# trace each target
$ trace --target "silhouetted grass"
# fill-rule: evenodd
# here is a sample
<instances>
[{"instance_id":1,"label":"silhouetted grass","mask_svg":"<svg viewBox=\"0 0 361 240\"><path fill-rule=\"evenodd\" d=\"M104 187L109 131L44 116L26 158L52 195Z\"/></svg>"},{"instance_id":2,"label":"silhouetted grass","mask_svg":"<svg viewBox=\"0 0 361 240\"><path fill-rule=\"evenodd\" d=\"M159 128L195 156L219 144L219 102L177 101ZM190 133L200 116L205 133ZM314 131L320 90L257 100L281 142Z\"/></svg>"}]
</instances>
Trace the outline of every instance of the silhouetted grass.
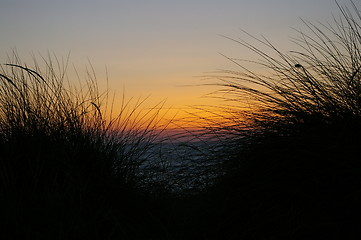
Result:
<instances>
[{"instance_id":1,"label":"silhouetted grass","mask_svg":"<svg viewBox=\"0 0 361 240\"><path fill-rule=\"evenodd\" d=\"M261 61L244 61L232 58L227 58L242 70L221 71L209 77L218 79L215 85L221 89L212 95L227 101L221 108L204 110L214 113L214 117L208 118L208 125L204 127L205 132L222 142L220 150L213 156L223 162L223 168L217 184L202 195L206 205L199 208L208 217L199 217L197 221L206 221L203 231L209 238L226 239L356 239L361 236L360 224L361 176L360 146L361 126L361 51L361 15L355 4L351 3L351 9L339 6L341 15L329 24L314 24L304 21L306 31L297 31L298 37L292 40L299 50L283 53L273 44L265 38L257 38L249 34L245 33L252 40L230 39L238 44L254 52ZM263 69L262 74L247 67L249 63L255 64Z\"/></svg>"},{"instance_id":2,"label":"silhouetted grass","mask_svg":"<svg viewBox=\"0 0 361 240\"><path fill-rule=\"evenodd\" d=\"M123 101L118 116L108 116L119 109L113 109L107 93L99 93L96 77L91 71L85 82L74 83L66 80L66 65L53 58L41 62L45 66L43 72L36 61L32 68L22 64L16 54L12 63L1 66L0 79L0 182L1 233L5 239L107 239L120 238L133 239L146 238L151 239L154 232L161 234L162 225L157 218L148 216L150 210L156 212L157 204L143 192L146 176L140 174L139 168L148 157L155 145L152 143L160 137L159 112L152 109L145 112L141 110L144 100Z\"/></svg>"}]
</instances>

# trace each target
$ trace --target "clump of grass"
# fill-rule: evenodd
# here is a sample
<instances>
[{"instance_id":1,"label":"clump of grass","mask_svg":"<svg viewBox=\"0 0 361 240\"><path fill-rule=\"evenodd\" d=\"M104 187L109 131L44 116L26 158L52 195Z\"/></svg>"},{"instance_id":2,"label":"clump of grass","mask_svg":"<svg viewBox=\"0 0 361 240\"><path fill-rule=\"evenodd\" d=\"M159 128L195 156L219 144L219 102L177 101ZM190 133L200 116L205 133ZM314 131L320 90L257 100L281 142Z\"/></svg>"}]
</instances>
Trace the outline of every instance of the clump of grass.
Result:
<instances>
[{"instance_id":1,"label":"clump of grass","mask_svg":"<svg viewBox=\"0 0 361 240\"><path fill-rule=\"evenodd\" d=\"M13 238L52 239L68 239L76 236L98 238L140 236L137 220L142 221L142 214L146 214L144 208L150 207L138 190L144 182L139 173L139 168L147 158L160 134L159 125L159 112L150 110L144 112L141 108L145 100L127 101L124 98L118 114L111 116L116 111L109 99L108 92L100 93L95 74L90 72L85 82L74 83L67 80L66 70L67 64L55 58L44 59L43 70L35 60L32 67L22 64L16 53L12 62L1 66L0 73L0 176L1 220L5 224L2 232L11 234Z\"/></svg>"},{"instance_id":2,"label":"clump of grass","mask_svg":"<svg viewBox=\"0 0 361 240\"><path fill-rule=\"evenodd\" d=\"M228 57L240 70L224 70L211 77L217 79L216 86L220 89L215 96L227 101L220 112L217 108L205 129L209 136L221 139L224 147L214 156L225 162L222 169L225 173L207 197L215 199L210 209L221 209L213 217L219 233L233 239L242 238L302 239L323 237L350 238L360 236L360 231L355 222L359 222L360 206L356 203L360 201L361 165L359 154L361 127L361 14L356 5L351 1L351 8L339 6L340 14L332 23L322 24L314 24L304 21L306 30L297 30L298 37L292 39L298 50L284 53L268 40L264 38L258 38L246 33L253 43L236 38L231 40L255 53L261 61L245 61ZM255 64L263 69L262 74L246 66L250 63Z\"/></svg>"},{"instance_id":3,"label":"clump of grass","mask_svg":"<svg viewBox=\"0 0 361 240\"><path fill-rule=\"evenodd\" d=\"M240 39L230 39L233 41L249 49L258 55L262 60L254 63L267 70L267 73L261 74L248 69L243 65L241 60L227 58L240 67L243 71L224 71L217 77L222 81L217 85L223 87L217 94L225 93L226 99L246 105L252 108L250 112L244 111L242 117L252 121L247 127L253 125L262 126L264 122L268 127L273 122L284 122L288 124L316 122L328 125L360 122L361 66L360 43L361 45L360 27L361 15L356 6L352 2L353 12L346 8L338 5L341 12L340 18L335 18L333 23L315 25L305 21L306 31L297 30L299 37L291 39L300 50L283 53L273 44L265 38L257 38L249 34L253 41L259 43L270 50L270 54L255 45Z\"/></svg>"},{"instance_id":4,"label":"clump of grass","mask_svg":"<svg viewBox=\"0 0 361 240\"><path fill-rule=\"evenodd\" d=\"M296 49L285 53L280 50L266 38L258 38L248 33L243 31L251 40L227 38L254 53L259 60L245 60L228 57L226 58L242 70L222 70L209 77L218 81L209 85L217 86L218 90L210 94L227 102L221 107L212 107L205 110L213 116L206 119L208 124L203 126L203 134L224 139L245 139L252 136L258 137L269 134L285 136L291 132L303 132L305 127L332 132L338 138L337 133L346 132L352 137L356 137L361 128L361 54L360 50L361 42L361 15L356 5L351 1L351 8L343 7L336 2L341 13L339 17L334 17L333 22L324 24L314 24L303 20L306 30L296 30L298 36L292 39ZM252 70L255 65L263 72Z\"/></svg>"}]
</instances>

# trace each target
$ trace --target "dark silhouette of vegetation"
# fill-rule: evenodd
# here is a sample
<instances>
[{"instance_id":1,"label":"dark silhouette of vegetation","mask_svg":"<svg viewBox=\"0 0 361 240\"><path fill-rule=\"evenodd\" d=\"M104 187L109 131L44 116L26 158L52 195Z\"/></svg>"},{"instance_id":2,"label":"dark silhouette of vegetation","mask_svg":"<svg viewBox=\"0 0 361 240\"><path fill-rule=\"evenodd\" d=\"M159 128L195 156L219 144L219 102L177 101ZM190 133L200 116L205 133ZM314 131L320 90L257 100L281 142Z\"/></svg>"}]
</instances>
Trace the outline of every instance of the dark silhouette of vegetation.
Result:
<instances>
[{"instance_id":1,"label":"dark silhouette of vegetation","mask_svg":"<svg viewBox=\"0 0 361 240\"><path fill-rule=\"evenodd\" d=\"M219 90L212 95L227 101L225 105L198 109L214 117L193 114L188 121L200 122L200 130L174 136L165 145L159 133L157 106L143 114L138 111L142 104L141 99L132 105L124 100L119 115L111 118L112 104L108 102L108 93L99 94L95 74L89 74L84 86L67 84L64 66L57 61L45 61L45 72L36 63L32 68L22 64L18 58L3 66L0 73L0 204L1 232L5 239L159 239L359 239L361 235L361 164L359 152L361 139L361 15L354 2L350 8L339 6L341 14L330 24L314 24L304 21L306 31L297 30L298 37L293 40L299 50L283 53L268 40L247 34L253 40L230 39L253 52L262 60L256 62L227 58L242 70L223 71L211 76ZM260 73L245 66L249 63L268 69L268 73ZM190 142L180 143L176 139L189 139L189 133L195 137ZM158 157L159 163L152 163Z\"/></svg>"},{"instance_id":2,"label":"dark silhouette of vegetation","mask_svg":"<svg viewBox=\"0 0 361 240\"><path fill-rule=\"evenodd\" d=\"M239 67L242 71L222 71L211 77L219 79L215 86L221 87L214 95L226 100L226 105L222 107L223 114L216 113L210 120L207 129L210 135L218 134L223 137L223 147L219 152L222 159L224 175L220 176L218 182L205 196L213 200L207 208L215 210L208 219L209 236L215 236L220 239L356 239L360 237L361 164L359 150L361 131L360 99L361 95L361 57L360 53L361 41L361 15L355 4L351 2L351 9L338 5L342 15L329 24L314 24L304 21L307 30L297 31L299 36L292 40L300 50L284 53L279 50L267 39L255 37L246 33L252 39L252 43L238 39L230 39L253 52L262 60L252 63L266 69L268 73L255 72L246 66L250 61L227 58Z\"/></svg>"},{"instance_id":3,"label":"dark silhouette of vegetation","mask_svg":"<svg viewBox=\"0 0 361 240\"><path fill-rule=\"evenodd\" d=\"M31 68L21 63L16 53L13 62L1 67L0 80L0 202L1 234L5 234L3 239L61 239L84 238L106 239L123 237L136 240L143 235L147 236L153 232L151 219L145 216L148 212L147 208L157 207L152 205L151 199L144 197L139 189L144 188L144 177L139 174L139 169L154 147L153 142L159 138L160 130L156 112L150 110L146 112L140 110L143 100L123 102L118 115L109 117L109 108L108 93L101 94L98 89L95 75L89 73L86 83L80 82L78 86L68 84L66 77L66 65L53 58L43 62L45 70L43 72L37 63Z\"/></svg>"}]
</instances>

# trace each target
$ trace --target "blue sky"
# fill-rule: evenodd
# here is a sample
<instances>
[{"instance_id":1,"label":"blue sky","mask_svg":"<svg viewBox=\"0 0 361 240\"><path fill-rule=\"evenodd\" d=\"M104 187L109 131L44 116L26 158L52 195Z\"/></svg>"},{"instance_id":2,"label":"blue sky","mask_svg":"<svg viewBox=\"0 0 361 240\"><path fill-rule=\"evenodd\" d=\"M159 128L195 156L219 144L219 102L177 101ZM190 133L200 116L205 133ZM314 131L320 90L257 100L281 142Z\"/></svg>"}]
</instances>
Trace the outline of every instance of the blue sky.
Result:
<instances>
[{"instance_id":1,"label":"blue sky","mask_svg":"<svg viewBox=\"0 0 361 240\"><path fill-rule=\"evenodd\" d=\"M290 51L289 37L294 35L293 27L298 28L302 26L300 18L313 22L331 20L333 14L338 15L337 4L332 0L195 0L169 1L161 0L104 0L100 1L90 0L0 0L0 63L6 62L6 55L16 48L24 61L30 61L29 54L33 53L46 55L47 51L53 52L59 57L65 56L70 52L70 62L81 70L89 59L102 82L106 67L108 71L110 88L120 93L124 85L128 96L150 95L155 102L167 98L170 105L179 106L183 104L198 104L206 101L198 98L209 90L205 88L184 88L179 85L198 84L200 79L194 77L219 68L226 68L231 65L219 52L231 57L252 58L246 51L220 35L242 38L241 28L257 36L264 35L282 49ZM341 5L350 2L347 0L338 0Z\"/></svg>"}]
</instances>

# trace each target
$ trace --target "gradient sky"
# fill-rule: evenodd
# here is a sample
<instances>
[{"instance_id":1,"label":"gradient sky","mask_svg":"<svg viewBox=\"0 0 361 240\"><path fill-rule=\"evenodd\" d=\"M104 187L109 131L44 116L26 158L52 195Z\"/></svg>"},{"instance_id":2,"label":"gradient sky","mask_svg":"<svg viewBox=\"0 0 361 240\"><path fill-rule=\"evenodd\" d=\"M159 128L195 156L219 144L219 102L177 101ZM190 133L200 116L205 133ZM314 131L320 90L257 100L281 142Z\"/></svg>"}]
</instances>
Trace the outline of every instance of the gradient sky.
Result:
<instances>
[{"instance_id":1,"label":"gradient sky","mask_svg":"<svg viewBox=\"0 0 361 240\"><path fill-rule=\"evenodd\" d=\"M221 68L232 68L232 64L218 53L232 57L249 58L245 50L220 35L242 38L241 28L257 36L264 35L282 49L290 50L289 38L295 34L291 27L298 28L302 26L300 18L313 22L330 20L333 14L339 14L334 0L189 0L104 0L0 0L0 63L6 62L6 55L16 48L24 61L28 61L29 54L33 53L46 55L48 51L53 52L59 57L66 56L70 51L70 62L81 70L90 60L100 80L104 79L106 67L109 75L109 87L120 95L124 85L127 96L142 96L151 95L150 105L167 98L167 105L176 108L194 104L206 104L213 101L201 97L211 89L203 87L182 87L182 85L195 85L203 82L197 76ZM338 0L341 5L350 2L347 0Z\"/></svg>"}]
</instances>

